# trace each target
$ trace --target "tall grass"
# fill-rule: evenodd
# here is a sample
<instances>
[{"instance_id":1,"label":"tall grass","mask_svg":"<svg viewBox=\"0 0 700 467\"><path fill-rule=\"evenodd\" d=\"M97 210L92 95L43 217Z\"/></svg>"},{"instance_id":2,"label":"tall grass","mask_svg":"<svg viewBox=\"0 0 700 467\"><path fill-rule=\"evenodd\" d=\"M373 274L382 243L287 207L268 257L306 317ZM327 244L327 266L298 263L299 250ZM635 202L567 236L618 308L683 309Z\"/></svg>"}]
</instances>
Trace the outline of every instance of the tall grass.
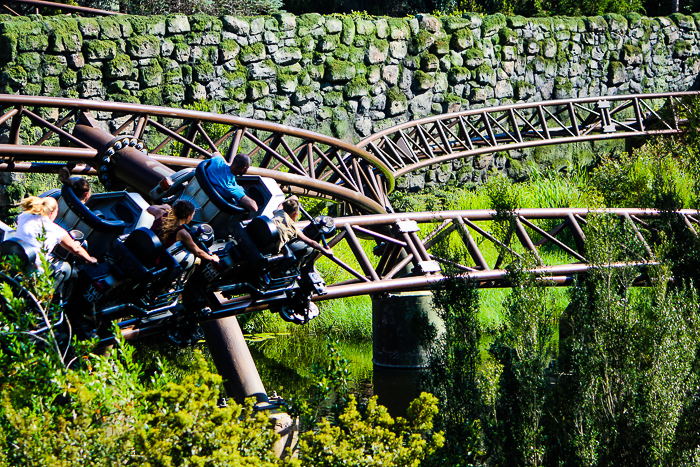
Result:
<instances>
[{"instance_id":1,"label":"tall grass","mask_svg":"<svg viewBox=\"0 0 700 467\"><path fill-rule=\"evenodd\" d=\"M429 192L416 194L392 193L392 204L398 212L410 212L456 210L494 209L494 194L500 190L509 190L509 198L517 208L557 208L652 207L660 202L650 194L659 191L659 187L679 203L679 207L690 207L693 198L694 180L684 161L664 154L660 146L651 144L631 156L604 157L595 168L577 167L567 173L530 171L527 182L512 184L497 176L492 177L485 185L471 189L464 189L458 186L440 187ZM371 299L367 297L353 297L321 303L321 316L306 326L299 328L269 314L258 316L249 321L247 328L250 332L287 332L309 334L329 333L338 339L370 340L372 332L371 323ZM508 291L487 290L480 292L483 296L480 318L485 328L494 328L503 324L502 302ZM321 259L316 267L329 284L354 278L349 273L326 259ZM474 265L467 256L462 240L454 233L443 247L449 255L461 258L469 267ZM335 256L361 271L346 243L341 243L334 248ZM547 264L564 264L572 259L559 250L545 251L541 253ZM498 257L499 251L489 242L475 235L483 254L490 264ZM372 241L359 239L374 266L379 259L371 252L375 245ZM554 219L534 222L547 231L554 226ZM421 228L421 236L427 235L434 227L425 223ZM313 211L324 212L324 208L315 201ZM490 231L494 226L486 222L485 228ZM525 251L517 244L514 249L519 252Z\"/></svg>"}]
</instances>

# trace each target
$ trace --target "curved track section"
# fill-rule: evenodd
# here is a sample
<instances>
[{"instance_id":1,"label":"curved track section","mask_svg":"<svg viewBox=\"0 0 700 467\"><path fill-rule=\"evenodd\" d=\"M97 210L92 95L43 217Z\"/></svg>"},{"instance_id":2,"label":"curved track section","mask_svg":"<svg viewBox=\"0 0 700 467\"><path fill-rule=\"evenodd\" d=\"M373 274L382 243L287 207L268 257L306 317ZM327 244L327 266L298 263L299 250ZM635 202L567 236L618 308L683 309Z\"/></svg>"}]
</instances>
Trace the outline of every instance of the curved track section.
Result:
<instances>
[{"instance_id":1,"label":"curved track section","mask_svg":"<svg viewBox=\"0 0 700 467\"><path fill-rule=\"evenodd\" d=\"M359 295L429 289L437 286L447 278L447 271L473 281L480 287L509 287L508 266L516 257L531 265L529 271L549 285L570 285L575 275L586 274L591 268L640 267L658 264L654 252L654 220L666 215L678 216L679 225L696 236L700 221L696 210L684 210L669 214L654 210L634 209L609 209L590 211L586 209L567 208L563 209L524 209L506 214L485 210L406 213L335 218L338 233L328 244L334 246L344 242L348 247L335 250L352 252L349 256L329 258L347 272L347 279L329 284L327 295L313 297L319 301ZM589 257L589 240L605 235L591 218L596 216L614 220L624 244L625 258L617 263L598 264ZM243 298L222 302L222 308L238 307L248 299Z\"/></svg>"},{"instance_id":2,"label":"curved track section","mask_svg":"<svg viewBox=\"0 0 700 467\"><path fill-rule=\"evenodd\" d=\"M700 95L697 91L672 93L595 97L518 104L470 110L430 117L396 126L375 134L360 142L356 147L366 149L391 168L394 177L398 178L420 168L465 157L547 145L600 140L682 133L683 115L687 110L684 99Z\"/></svg>"},{"instance_id":3,"label":"curved track section","mask_svg":"<svg viewBox=\"0 0 700 467\"><path fill-rule=\"evenodd\" d=\"M324 197L346 202L352 213L384 213L388 204L387 195L394 187L394 178L389 167L373 155L346 142L317 133L288 126L239 117L189 110L98 101L27 96L0 95L0 170L46 172L58 171L58 161L76 164L76 172L95 173L91 170L100 166L98 150L71 134L80 112L90 112L104 129L114 136L132 136L144 142L150 156L174 168L193 166L200 160L220 153L229 160L243 148L249 151L255 166L249 173L274 177L282 187L305 195Z\"/></svg>"},{"instance_id":4,"label":"curved track section","mask_svg":"<svg viewBox=\"0 0 700 467\"><path fill-rule=\"evenodd\" d=\"M54 11L62 12L68 14L76 14L80 16L106 16L121 15L122 13L97 9L42 0L0 0L0 11L11 14L15 16L26 16L30 14L40 14L41 10L48 9Z\"/></svg>"}]
</instances>

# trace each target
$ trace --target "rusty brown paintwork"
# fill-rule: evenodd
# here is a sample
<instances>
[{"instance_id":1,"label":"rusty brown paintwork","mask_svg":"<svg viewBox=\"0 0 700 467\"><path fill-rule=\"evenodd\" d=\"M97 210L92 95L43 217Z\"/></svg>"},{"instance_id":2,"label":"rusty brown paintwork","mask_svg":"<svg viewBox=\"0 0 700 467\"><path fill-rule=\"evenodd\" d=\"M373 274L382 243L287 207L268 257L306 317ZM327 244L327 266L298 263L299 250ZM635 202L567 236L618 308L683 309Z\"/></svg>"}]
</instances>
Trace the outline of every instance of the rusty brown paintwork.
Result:
<instances>
[{"instance_id":1,"label":"rusty brown paintwork","mask_svg":"<svg viewBox=\"0 0 700 467\"><path fill-rule=\"evenodd\" d=\"M101 16L105 16L122 15L123 13L92 8L75 5L63 4L55 2L40 0L0 0L0 6L9 11L16 16L20 16L32 13L39 14L39 8L46 8L54 10L59 10L66 13L72 13L80 15ZM15 7L20 6L22 11L16 11L21 9ZM12 8L9 5L16 6Z\"/></svg>"},{"instance_id":2,"label":"rusty brown paintwork","mask_svg":"<svg viewBox=\"0 0 700 467\"><path fill-rule=\"evenodd\" d=\"M513 104L502 106L474 109L429 117L395 126L374 134L356 145L371 152L390 167L396 178L421 168L466 157L547 145L599 140L674 134L681 132L683 121L677 117L683 109L683 99L700 95L698 91L684 92L594 97ZM624 117L622 112L631 112L632 116ZM660 112L665 107L668 112Z\"/></svg>"}]
</instances>

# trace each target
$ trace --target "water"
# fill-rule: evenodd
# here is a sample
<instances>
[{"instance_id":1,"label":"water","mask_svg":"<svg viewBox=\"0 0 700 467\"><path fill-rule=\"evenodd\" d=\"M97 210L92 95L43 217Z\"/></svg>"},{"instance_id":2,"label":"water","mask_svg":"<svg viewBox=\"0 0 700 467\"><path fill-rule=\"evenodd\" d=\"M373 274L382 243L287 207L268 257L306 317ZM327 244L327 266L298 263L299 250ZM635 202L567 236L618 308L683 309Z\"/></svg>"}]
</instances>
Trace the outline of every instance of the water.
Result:
<instances>
[{"instance_id":1,"label":"water","mask_svg":"<svg viewBox=\"0 0 700 467\"><path fill-rule=\"evenodd\" d=\"M246 337L259 373L268 394L275 392L287 400L306 398L312 391L317 379L314 375L314 367L326 367L329 362L328 338L324 335L302 334L255 334ZM346 341L336 341L335 345L343 359L347 360L352 383L352 390L363 399L372 396L372 376L373 370L371 341L350 342Z\"/></svg>"}]
</instances>

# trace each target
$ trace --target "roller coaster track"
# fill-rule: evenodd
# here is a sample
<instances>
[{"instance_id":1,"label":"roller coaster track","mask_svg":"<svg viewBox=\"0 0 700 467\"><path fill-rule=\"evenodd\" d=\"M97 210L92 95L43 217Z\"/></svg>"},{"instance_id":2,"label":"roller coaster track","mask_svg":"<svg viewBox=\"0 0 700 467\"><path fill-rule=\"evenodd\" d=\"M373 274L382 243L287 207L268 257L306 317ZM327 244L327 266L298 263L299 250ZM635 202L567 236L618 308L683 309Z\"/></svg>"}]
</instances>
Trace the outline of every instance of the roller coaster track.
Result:
<instances>
[{"instance_id":1,"label":"roller coaster track","mask_svg":"<svg viewBox=\"0 0 700 467\"><path fill-rule=\"evenodd\" d=\"M430 117L398 125L375 134L358 143L357 147L366 149L391 168L393 175L397 178L424 167L466 157L547 145L599 140L676 134L683 131L684 116L689 111L683 100L698 95L697 91L671 93L594 97L516 104L495 107L475 109Z\"/></svg>"},{"instance_id":2,"label":"roller coaster track","mask_svg":"<svg viewBox=\"0 0 700 467\"><path fill-rule=\"evenodd\" d=\"M313 299L319 301L351 296L433 288L446 279L448 269L455 276L472 281L479 287L509 287L509 264L518 258L527 271L546 284L554 286L570 285L575 277L595 269L634 267L643 268L660 263L655 252L654 238L658 231L657 220L676 220L674 227L678 233L685 228L690 235L698 237L698 211L684 210L671 213L642 209L605 209L593 211L585 209L565 208L560 209L524 209L504 214L489 210L447 211L355 216L335 219L339 232L328 245L335 246L344 241L348 247L336 251L351 251L351 256L344 258L328 258L345 270L351 278L328 285L328 294ZM611 235L611 231L600 226L603 218L611 222L622 243L618 245L625 257L618 262L602 263L592 257L591 240ZM244 310L248 296L221 302L221 309ZM378 245L372 253L367 253L360 239L370 240L371 245Z\"/></svg>"},{"instance_id":3,"label":"roller coaster track","mask_svg":"<svg viewBox=\"0 0 700 467\"><path fill-rule=\"evenodd\" d=\"M186 167L196 165L198 159L224 153L229 160L245 143L255 161L251 173L273 177L282 187L299 194L329 198L345 203L347 215L392 212L387 195L394 189L395 179L420 168L459 158L537 146L616 138L640 137L681 133L688 109L683 100L699 94L695 92L672 93L561 100L477 109L432 117L400 125L376 134L355 146L328 136L283 125L239 117L189 110L86 100L0 95L0 142L0 171L29 171L42 172L58 170L57 160L77 164L77 172L94 173L99 167L97 150L69 135L79 111L93 112L113 136L128 134L146 140L150 157L172 167Z\"/></svg>"},{"instance_id":4,"label":"roller coaster track","mask_svg":"<svg viewBox=\"0 0 700 467\"><path fill-rule=\"evenodd\" d=\"M195 166L202 159L222 152L229 160L247 139L259 164L249 172L273 177L283 186L300 193L327 197L352 204L359 215L335 219L340 232L330 243L346 242L351 255L347 258L330 258L348 273L349 279L329 284L329 293L319 300L355 295L426 288L444 280L447 266L484 287L508 286L507 258L528 258L535 262L530 272L553 284L569 284L573 276L599 266L587 259L587 239L598 234L585 226L591 213L584 209L534 209L517 211L504 220L495 211L459 211L386 214L387 194L393 187L394 175L407 173L409 164L397 170L379 156L327 136L282 125L196 111L103 102L23 96L0 96L0 135L6 143L0 145L0 170L52 172L67 162L78 164L73 171L99 174L99 152L69 133L80 111L93 113L114 136L127 134L149 141L150 157L172 167ZM423 153L412 168L471 154L470 143L481 153L502 148L614 137L681 133L682 98L696 93L677 93L606 98L610 108L599 99L559 101L528 105L534 116L528 122L530 134L520 130L520 136L497 115L510 115L512 123L524 118L526 105L477 110L421 120L408 129L385 132L375 139L389 148L392 134L403 142L410 134L425 142ZM638 258L611 266L654 264L652 220L663 215L656 211L633 209L597 210L620 219L632 236L629 245L636 244ZM457 241L468 255L465 263L443 254L445 242ZM246 309L244 297L233 300L221 300L221 311L234 314ZM696 211L683 211L676 214L695 235ZM361 237L377 245L376 255L366 253ZM489 228L507 221L507 235L501 236ZM481 120L488 135L475 136L476 120ZM536 120L546 114L561 125L556 130L545 121ZM634 109L635 122L617 116L627 109ZM580 119L585 103L599 109ZM574 127L561 124L566 112L570 120L582 122ZM542 250L558 249L559 253L554 260ZM428 129L446 138L429 138ZM473 140L481 140L485 146L477 148ZM502 130L502 134L493 133L493 124ZM490 245L486 254L481 245Z\"/></svg>"},{"instance_id":5,"label":"roller coaster track","mask_svg":"<svg viewBox=\"0 0 700 467\"><path fill-rule=\"evenodd\" d=\"M97 174L101 164L99 151L70 133L80 112L91 112L112 135L130 135L147 142L148 154L155 160L175 168L196 166L200 159L223 153L229 161L246 142L255 166L248 173L272 177L283 187L303 195L323 197L345 202L356 213L383 213L388 205L387 194L395 188L391 169L373 155L346 142L314 132L246 118L189 110L98 101L27 96L0 95L0 171L54 172L67 162L77 165L75 172ZM100 178L109 188L112 181Z\"/></svg>"},{"instance_id":6,"label":"roller coaster track","mask_svg":"<svg viewBox=\"0 0 700 467\"><path fill-rule=\"evenodd\" d=\"M42 0L0 0L0 11L16 16L25 16L31 14L40 14L41 10L47 9L68 14L72 13L81 16L106 16L121 15L122 13L97 9L75 5L71 5Z\"/></svg>"}]
</instances>

